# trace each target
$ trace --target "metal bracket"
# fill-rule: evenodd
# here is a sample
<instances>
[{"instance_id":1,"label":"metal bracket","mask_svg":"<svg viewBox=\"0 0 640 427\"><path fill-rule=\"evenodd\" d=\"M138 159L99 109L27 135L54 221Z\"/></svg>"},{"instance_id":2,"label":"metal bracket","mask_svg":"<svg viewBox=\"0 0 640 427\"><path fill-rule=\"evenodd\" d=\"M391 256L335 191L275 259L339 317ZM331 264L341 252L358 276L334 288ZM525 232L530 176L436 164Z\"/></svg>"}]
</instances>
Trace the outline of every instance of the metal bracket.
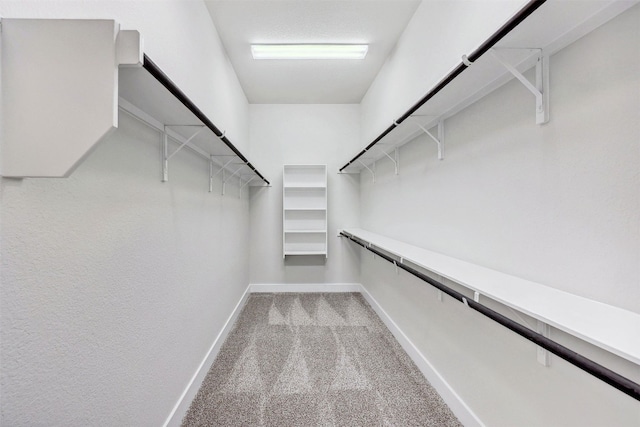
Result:
<instances>
[{"instance_id":1,"label":"metal bracket","mask_svg":"<svg viewBox=\"0 0 640 427\"><path fill-rule=\"evenodd\" d=\"M242 192L243 188L247 186L255 177L256 176L251 176L249 180L246 183L242 184L242 176L241 179L241 183L239 189L239 198L242 198Z\"/></svg>"},{"instance_id":2,"label":"metal bracket","mask_svg":"<svg viewBox=\"0 0 640 427\"><path fill-rule=\"evenodd\" d=\"M196 125L199 129L188 138L186 140L182 141L180 146L174 151L169 156L168 151L168 139L169 137L167 131L170 125L166 125L165 125L162 133L163 137L163 177L162 182L167 182L168 178L169 160L192 141L192 140L206 128L204 125ZM172 126L182 126L180 125L171 125ZM191 125L183 125L186 126L193 126Z\"/></svg>"},{"instance_id":3,"label":"metal bracket","mask_svg":"<svg viewBox=\"0 0 640 427\"><path fill-rule=\"evenodd\" d=\"M548 338L550 338L550 329L549 325L537 319L535 327L524 318L515 310L510 307L507 307L511 313L515 315L520 321L530 329L534 329L539 333ZM539 346L537 346L537 361L544 366L550 366L550 352Z\"/></svg>"},{"instance_id":4,"label":"metal bracket","mask_svg":"<svg viewBox=\"0 0 640 427\"><path fill-rule=\"evenodd\" d=\"M228 181L236 175L245 165L244 164L237 168L234 173L229 176L225 178L224 169L222 174L223 176L222 189L222 193L223 197L225 195L226 183Z\"/></svg>"},{"instance_id":5,"label":"metal bracket","mask_svg":"<svg viewBox=\"0 0 640 427\"><path fill-rule=\"evenodd\" d=\"M394 157L391 157L386 151L379 147L375 147L394 163L395 173L397 176L399 172L399 161L398 150L396 147L394 150Z\"/></svg>"},{"instance_id":6,"label":"metal bracket","mask_svg":"<svg viewBox=\"0 0 640 427\"><path fill-rule=\"evenodd\" d=\"M480 293L478 291L474 291L474 296L473 298L475 302L479 302L480 298Z\"/></svg>"},{"instance_id":7,"label":"metal bracket","mask_svg":"<svg viewBox=\"0 0 640 427\"><path fill-rule=\"evenodd\" d=\"M427 129L419 123L416 121L416 125L437 144L438 150L438 159L443 161L444 157L444 123L441 119L438 123L438 137L436 137Z\"/></svg>"},{"instance_id":8,"label":"metal bracket","mask_svg":"<svg viewBox=\"0 0 640 427\"><path fill-rule=\"evenodd\" d=\"M215 159L215 156L211 155L209 165L210 169L209 178L209 192L213 192L213 184L214 178L224 170L233 160L233 158L231 159L227 162L223 164ZM217 172L213 173L213 167L214 163L221 167L220 168Z\"/></svg>"},{"instance_id":9,"label":"metal bracket","mask_svg":"<svg viewBox=\"0 0 640 427\"><path fill-rule=\"evenodd\" d=\"M375 183L375 171L370 168L364 163L360 160L358 159L357 161L364 167L371 172L372 176L372 182ZM373 164L374 169L375 169L375 161Z\"/></svg>"},{"instance_id":10,"label":"metal bracket","mask_svg":"<svg viewBox=\"0 0 640 427\"><path fill-rule=\"evenodd\" d=\"M535 73L535 85L531 82L511 64L502 57L495 48L489 51L495 59L503 66L531 92L536 97L536 124L546 124L549 120L549 56L544 54L543 49L533 49L537 51L537 59ZM524 50L533 50L531 49L521 49Z\"/></svg>"},{"instance_id":11,"label":"metal bracket","mask_svg":"<svg viewBox=\"0 0 640 427\"><path fill-rule=\"evenodd\" d=\"M537 346L537 361L541 364L546 367L550 366L550 356L551 356L550 352L542 347ZM550 338L550 329L549 325L537 319L537 326L536 331L541 334L546 338Z\"/></svg>"}]
</instances>

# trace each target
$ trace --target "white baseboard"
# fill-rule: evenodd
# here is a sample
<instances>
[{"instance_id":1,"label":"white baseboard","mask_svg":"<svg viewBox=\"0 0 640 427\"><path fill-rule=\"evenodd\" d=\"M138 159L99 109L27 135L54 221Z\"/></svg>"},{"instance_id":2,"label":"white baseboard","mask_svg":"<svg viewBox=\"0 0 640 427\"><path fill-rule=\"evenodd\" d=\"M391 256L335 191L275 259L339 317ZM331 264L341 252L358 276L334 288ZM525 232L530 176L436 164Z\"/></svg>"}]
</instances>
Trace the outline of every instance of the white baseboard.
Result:
<instances>
[{"instance_id":1,"label":"white baseboard","mask_svg":"<svg viewBox=\"0 0 640 427\"><path fill-rule=\"evenodd\" d=\"M358 283L310 283L308 284L250 284L250 293L272 293L295 292L317 292L321 293L336 292L361 292L361 285Z\"/></svg>"},{"instance_id":2,"label":"white baseboard","mask_svg":"<svg viewBox=\"0 0 640 427\"><path fill-rule=\"evenodd\" d=\"M360 291L363 296L394 336L425 377L438 393L463 425L467 427L481 427L485 425L452 388L390 317L378 303L369 293L364 286L360 285Z\"/></svg>"},{"instance_id":3,"label":"white baseboard","mask_svg":"<svg viewBox=\"0 0 640 427\"><path fill-rule=\"evenodd\" d=\"M195 397L203 381L227 336L233 327L237 318L243 307L250 293L251 284L247 288L218 335L211 346L205 357L199 366L171 412L164 423L164 427L180 426L181 423L192 401Z\"/></svg>"}]
</instances>

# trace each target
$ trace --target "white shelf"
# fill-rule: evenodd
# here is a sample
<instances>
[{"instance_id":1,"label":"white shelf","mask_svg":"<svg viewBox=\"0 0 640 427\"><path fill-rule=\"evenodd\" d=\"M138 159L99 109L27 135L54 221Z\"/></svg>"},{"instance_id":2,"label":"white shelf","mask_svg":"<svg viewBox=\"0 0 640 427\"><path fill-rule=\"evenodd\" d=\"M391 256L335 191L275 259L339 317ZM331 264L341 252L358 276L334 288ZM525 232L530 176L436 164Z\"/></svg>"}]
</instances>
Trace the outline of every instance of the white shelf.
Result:
<instances>
[{"instance_id":1,"label":"white shelf","mask_svg":"<svg viewBox=\"0 0 640 427\"><path fill-rule=\"evenodd\" d=\"M285 165L283 169L283 184L284 188L326 188L327 181L326 178L326 165Z\"/></svg>"},{"instance_id":2,"label":"white shelf","mask_svg":"<svg viewBox=\"0 0 640 427\"><path fill-rule=\"evenodd\" d=\"M320 207L316 208L315 207L311 207L309 208L284 208L284 211L325 211L328 209Z\"/></svg>"},{"instance_id":3,"label":"white shelf","mask_svg":"<svg viewBox=\"0 0 640 427\"><path fill-rule=\"evenodd\" d=\"M344 229L345 232L373 245L373 246L464 286L471 290L525 314L637 364L640 364L640 315L633 312L599 302L463 261L411 245L374 233L360 229Z\"/></svg>"},{"instance_id":4,"label":"white shelf","mask_svg":"<svg viewBox=\"0 0 640 427\"><path fill-rule=\"evenodd\" d=\"M326 186L323 184L290 184L284 186L284 189L326 189Z\"/></svg>"},{"instance_id":5,"label":"white shelf","mask_svg":"<svg viewBox=\"0 0 640 427\"><path fill-rule=\"evenodd\" d=\"M326 232L327 226L327 221L326 210L284 210L284 228L285 232L293 232L297 230L321 230Z\"/></svg>"},{"instance_id":6,"label":"white shelf","mask_svg":"<svg viewBox=\"0 0 640 427\"><path fill-rule=\"evenodd\" d=\"M551 55L575 41L637 3L624 1L605 0L601 1L547 1L496 44L494 48L499 50L501 56L522 73L536 64L538 52L534 49L542 49L544 55ZM387 155L393 158L393 151L424 133L420 126L428 130L515 78L489 52L484 54L434 96L403 121L399 118L393 122L399 124L377 142L373 148L360 150L365 152L355 161L340 168L343 173L359 173L368 166L381 159L388 159ZM536 104L531 96L531 122L535 124L536 112Z\"/></svg>"},{"instance_id":7,"label":"white shelf","mask_svg":"<svg viewBox=\"0 0 640 427\"><path fill-rule=\"evenodd\" d=\"M168 141L178 145L165 148L165 160L163 164L164 181L168 180L169 162L174 153L184 147L200 155L211 163L211 175L216 175L223 183L231 177L237 182L241 180L240 186L251 185L269 185L268 181L260 174L226 136L225 131L219 129L158 68L145 55L143 67L128 67L119 69L119 103L120 109L133 116L160 132L169 135ZM210 177L210 190L214 178ZM170 92L166 86L172 87ZM220 172L224 168L224 174Z\"/></svg>"},{"instance_id":8,"label":"white shelf","mask_svg":"<svg viewBox=\"0 0 640 427\"><path fill-rule=\"evenodd\" d=\"M283 257L290 255L327 255L328 240L327 225L327 170L326 165L284 165L283 170Z\"/></svg>"},{"instance_id":9,"label":"white shelf","mask_svg":"<svg viewBox=\"0 0 640 427\"><path fill-rule=\"evenodd\" d=\"M294 256L299 255L326 255L326 251L324 250L320 250L318 251L285 251L285 255L290 255Z\"/></svg>"}]
</instances>

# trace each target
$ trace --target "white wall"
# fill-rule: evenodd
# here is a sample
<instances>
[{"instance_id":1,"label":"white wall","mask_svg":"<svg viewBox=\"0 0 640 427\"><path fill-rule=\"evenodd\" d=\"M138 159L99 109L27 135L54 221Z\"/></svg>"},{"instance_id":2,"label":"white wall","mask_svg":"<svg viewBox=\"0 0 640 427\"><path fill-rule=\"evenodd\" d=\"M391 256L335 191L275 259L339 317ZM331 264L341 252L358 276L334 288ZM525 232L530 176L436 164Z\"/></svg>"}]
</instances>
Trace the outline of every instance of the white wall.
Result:
<instances>
[{"instance_id":1,"label":"white wall","mask_svg":"<svg viewBox=\"0 0 640 427\"><path fill-rule=\"evenodd\" d=\"M208 193L208 163L185 149L171 160L170 183L161 183L160 139L158 133L122 114L119 129L102 142L68 179L2 179L1 211L0 361L0 425L162 425L249 283L248 250L249 238L248 197L238 198L235 184L227 188L227 196L222 198L218 181L214 193ZM2 17L57 18L116 18L124 28L139 29L145 39L146 52L203 110L244 151L248 146L248 105L202 1L112 1L4 2L0 2Z\"/></svg>"},{"instance_id":2,"label":"white wall","mask_svg":"<svg viewBox=\"0 0 640 427\"><path fill-rule=\"evenodd\" d=\"M379 160L375 185L366 172L361 175L361 227L409 243L636 312L640 312L640 125L640 58L628 52L640 52L640 6L636 6L551 57L551 120L546 126L535 126L532 97L519 82L513 81L446 121L445 161L437 161L435 144L421 137L401 148L401 175L395 176L390 161ZM486 425L637 425L639 403L553 356L551 368L545 368L535 362L535 346L451 301L439 303L430 287L404 274L396 276L390 264L362 256L362 282ZM639 367L553 330L552 337L639 382Z\"/></svg>"},{"instance_id":3,"label":"white wall","mask_svg":"<svg viewBox=\"0 0 640 427\"><path fill-rule=\"evenodd\" d=\"M337 175L339 164L345 153L355 152L359 144L359 105L277 105L258 104L250 106L250 155L256 166L270 177L274 188L252 188L250 199L251 237L251 283L359 283L359 263L357 251L342 243L337 236L337 229L358 225L359 209L358 178L352 175ZM321 256L282 257L282 169L284 164L328 164L328 260Z\"/></svg>"},{"instance_id":4,"label":"white wall","mask_svg":"<svg viewBox=\"0 0 640 427\"><path fill-rule=\"evenodd\" d=\"M526 0L504 0L500 1L470 0L464 1L424 0L420 5L382 68L361 102L361 143L366 145L403 114L437 83L440 79L461 62L461 56L472 52L498 28L526 4Z\"/></svg>"}]
</instances>

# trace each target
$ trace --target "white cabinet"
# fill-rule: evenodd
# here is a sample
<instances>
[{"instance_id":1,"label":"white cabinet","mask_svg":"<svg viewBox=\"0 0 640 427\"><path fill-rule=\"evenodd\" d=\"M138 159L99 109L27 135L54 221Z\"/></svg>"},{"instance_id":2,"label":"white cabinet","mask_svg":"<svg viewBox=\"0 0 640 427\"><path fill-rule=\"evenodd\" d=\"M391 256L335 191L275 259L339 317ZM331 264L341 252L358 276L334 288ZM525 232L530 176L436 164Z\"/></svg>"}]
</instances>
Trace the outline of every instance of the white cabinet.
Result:
<instances>
[{"instance_id":1,"label":"white cabinet","mask_svg":"<svg viewBox=\"0 0 640 427\"><path fill-rule=\"evenodd\" d=\"M327 257L327 165L285 165L283 171L283 257L290 255L323 255Z\"/></svg>"}]
</instances>

